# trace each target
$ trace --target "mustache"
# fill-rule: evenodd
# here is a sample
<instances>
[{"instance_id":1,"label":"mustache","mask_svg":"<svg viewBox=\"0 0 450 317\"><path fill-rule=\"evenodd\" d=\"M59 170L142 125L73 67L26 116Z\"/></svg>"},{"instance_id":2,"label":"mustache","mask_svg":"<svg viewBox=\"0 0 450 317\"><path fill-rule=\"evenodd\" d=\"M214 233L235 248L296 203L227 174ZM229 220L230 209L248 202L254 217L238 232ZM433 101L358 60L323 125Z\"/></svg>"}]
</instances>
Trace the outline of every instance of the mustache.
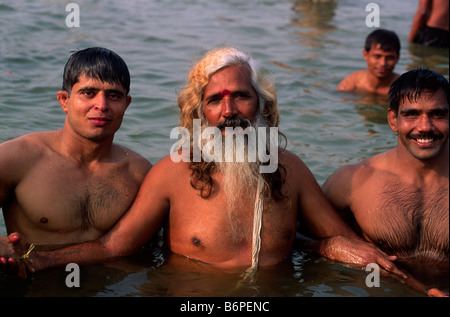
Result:
<instances>
[{"instance_id":1,"label":"mustache","mask_svg":"<svg viewBox=\"0 0 450 317\"><path fill-rule=\"evenodd\" d=\"M226 127L230 127L234 128L237 127L246 128L251 126L251 122L248 119L244 118L228 118L224 120L218 123L218 124L215 126L221 130L225 128Z\"/></svg>"},{"instance_id":2,"label":"mustache","mask_svg":"<svg viewBox=\"0 0 450 317\"><path fill-rule=\"evenodd\" d=\"M421 133L414 133L409 135L410 138L413 139L425 139L430 138L435 139L439 139L443 138L443 135L439 133L429 132L423 132Z\"/></svg>"}]
</instances>

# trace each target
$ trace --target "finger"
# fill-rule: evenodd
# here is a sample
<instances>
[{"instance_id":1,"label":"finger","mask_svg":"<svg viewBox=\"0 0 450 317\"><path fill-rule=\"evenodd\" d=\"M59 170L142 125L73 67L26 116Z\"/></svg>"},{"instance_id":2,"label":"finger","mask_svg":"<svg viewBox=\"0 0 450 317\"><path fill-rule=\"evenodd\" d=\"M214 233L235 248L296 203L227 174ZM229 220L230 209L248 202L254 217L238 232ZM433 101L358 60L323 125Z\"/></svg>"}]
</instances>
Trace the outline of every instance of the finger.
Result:
<instances>
[{"instance_id":1,"label":"finger","mask_svg":"<svg viewBox=\"0 0 450 317\"><path fill-rule=\"evenodd\" d=\"M21 262L18 266L18 276L23 279L26 279L27 277L27 271L25 265L22 263Z\"/></svg>"},{"instance_id":2,"label":"finger","mask_svg":"<svg viewBox=\"0 0 450 317\"><path fill-rule=\"evenodd\" d=\"M375 246L378 252L380 253L386 258L390 261L394 261L398 259L398 257L394 255L389 255L382 250Z\"/></svg>"},{"instance_id":3,"label":"finger","mask_svg":"<svg viewBox=\"0 0 450 317\"><path fill-rule=\"evenodd\" d=\"M4 266L6 266L8 263L7 259L4 257L0 257L0 264Z\"/></svg>"},{"instance_id":4,"label":"finger","mask_svg":"<svg viewBox=\"0 0 450 317\"><path fill-rule=\"evenodd\" d=\"M378 264L387 271L388 271L401 277L405 279L409 277L408 276L394 265L392 262L382 257L379 257L377 261Z\"/></svg>"},{"instance_id":5,"label":"finger","mask_svg":"<svg viewBox=\"0 0 450 317\"><path fill-rule=\"evenodd\" d=\"M386 257L389 261L393 261L397 260L398 257L397 256L385 255Z\"/></svg>"},{"instance_id":6,"label":"finger","mask_svg":"<svg viewBox=\"0 0 450 317\"><path fill-rule=\"evenodd\" d=\"M30 260L24 261L25 268L28 272L33 273L35 272L35 268L34 268L32 259L28 259Z\"/></svg>"},{"instance_id":7,"label":"finger","mask_svg":"<svg viewBox=\"0 0 450 317\"><path fill-rule=\"evenodd\" d=\"M436 288L432 288L427 291L428 296L433 297L449 297L449 295L440 290Z\"/></svg>"},{"instance_id":8,"label":"finger","mask_svg":"<svg viewBox=\"0 0 450 317\"><path fill-rule=\"evenodd\" d=\"M12 258L8 258L8 264L12 267L17 267L17 262L16 260Z\"/></svg>"}]
</instances>

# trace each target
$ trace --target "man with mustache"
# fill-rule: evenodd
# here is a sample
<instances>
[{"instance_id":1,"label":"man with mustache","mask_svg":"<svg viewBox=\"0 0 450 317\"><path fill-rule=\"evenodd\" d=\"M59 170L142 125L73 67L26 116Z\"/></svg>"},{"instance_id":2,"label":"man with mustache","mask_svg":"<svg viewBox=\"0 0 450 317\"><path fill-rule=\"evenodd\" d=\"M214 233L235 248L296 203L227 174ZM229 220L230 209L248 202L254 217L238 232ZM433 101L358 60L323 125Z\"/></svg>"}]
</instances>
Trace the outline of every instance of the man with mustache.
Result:
<instances>
[{"instance_id":1,"label":"man with mustache","mask_svg":"<svg viewBox=\"0 0 450 317\"><path fill-rule=\"evenodd\" d=\"M383 29L377 29L369 34L366 38L365 45L363 52L363 56L367 64L367 69L359 70L352 73L343 79L336 88L340 91L353 91L359 93L387 96L391 84L399 75L393 71L400 57L400 41L395 32Z\"/></svg>"},{"instance_id":2,"label":"man with mustache","mask_svg":"<svg viewBox=\"0 0 450 317\"><path fill-rule=\"evenodd\" d=\"M180 150L165 157L149 171L131 208L106 235L97 240L51 252L34 252L30 254L35 269L75 262L81 264L134 253L163 226L166 245L176 255L171 258L191 259L217 268L239 270L249 268L248 273L251 277L258 267L275 265L287 257L293 245L298 221L306 223L316 237L321 239L318 244L318 251L327 257L362 265L377 263L389 271L402 275L391 262L395 257L385 255L356 235L343 221L325 198L313 175L299 157L284 149L276 147L276 152L271 154L277 159L278 167L273 173L261 173L259 161L230 162L226 160L194 159L196 147L202 149L208 143L219 139L222 144L230 135L227 125L247 127L249 121L253 127L278 127L279 115L274 85L265 78L252 58L247 54L233 48L220 48L209 52L195 65L189 74L187 84L177 97L181 113L180 127L189 132L190 140L187 153ZM194 121L200 119L204 130L209 127L221 128L218 138L193 140L195 131ZM237 154L243 149L236 145L232 154ZM253 148L248 140L245 148Z\"/></svg>"},{"instance_id":3,"label":"man with mustache","mask_svg":"<svg viewBox=\"0 0 450 317\"><path fill-rule=\"evenodd\" d=\"M388 122L393 132L397 134L398 144L394 149L368 158L357 164L341 167L322 186L327 197L354 229L358 233L368 241L375 244L386 253L396 255L400 266L424 285L417 285L430 295L437 294L435 289L430 291L430 287L440 287L448 292L449 252L449 146L448 138L449 128L449 84L447 79L439 73L423 68L419 68L403 74L392 85L389 93L390 105L388 112Z\"/></svg>"}]
</instances>

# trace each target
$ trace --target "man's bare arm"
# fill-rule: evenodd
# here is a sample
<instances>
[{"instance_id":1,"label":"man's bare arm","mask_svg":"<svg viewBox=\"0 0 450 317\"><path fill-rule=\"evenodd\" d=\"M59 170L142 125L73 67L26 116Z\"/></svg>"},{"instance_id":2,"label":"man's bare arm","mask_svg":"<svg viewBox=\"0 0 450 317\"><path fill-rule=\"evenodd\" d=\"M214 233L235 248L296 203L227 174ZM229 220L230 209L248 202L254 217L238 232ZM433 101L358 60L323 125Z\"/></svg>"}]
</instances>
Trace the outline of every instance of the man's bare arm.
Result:
<instances>
[{"instance_id":1,"label":"man's bare arm","mask_svg":"<svg viewBox=\"0 0 450 317\"><path fill-rule=\"evenodd\" d=\"M428 11L429 10L430 2L429 0L419 0L419 2L417 10L414 16L412 24L409 35L408 37L409 41L413 41L422 26L425 25Z\"/></svg>"},{"instance_id":2,"label":"man's bare arm","mask_svg":"<svg viewBox=\"0 0 450 317\"><path fill-rule=\"evenodd\" d=\"M167 174L164 167L156 164L149 172L145 178L138 193L134 203L131 207L112 229L103 236L96 240L52 251L44 252L33 252L31 256L33 266L36 270L40 270L50 267L60 266L69 263L75 263L82 264L98 262L117 257L129 255L135 252L151 238L160 228L170 206L166 191L167 185L165 174Z\"/></svg>"}]
</instances>

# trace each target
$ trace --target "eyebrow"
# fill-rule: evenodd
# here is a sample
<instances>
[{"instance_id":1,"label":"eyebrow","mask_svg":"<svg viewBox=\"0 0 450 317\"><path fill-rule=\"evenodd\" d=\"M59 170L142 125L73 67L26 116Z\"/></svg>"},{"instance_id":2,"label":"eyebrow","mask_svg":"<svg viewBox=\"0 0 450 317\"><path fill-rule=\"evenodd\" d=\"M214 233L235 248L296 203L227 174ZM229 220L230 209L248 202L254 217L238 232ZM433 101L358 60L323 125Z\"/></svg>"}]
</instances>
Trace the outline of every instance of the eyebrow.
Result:
<instances>
[{"instance_id":1,"label":"eyebrow","mask_svg":"<svg viewBox=\"0 0 450 317\"><path fill-rule=\"evenodd\" d=\"M95 87L89 86L84 86L86 87L82 87L79 89L77 90L82 92L85 91L100 91L101 89ZM105 92L109 93L113 93L124 96L125 95L121 90L115 89L106 89Z\"/></svg>"},{"instance_id":2,"label":"eyebrow","mask_svg":"<svg viewBox=\"0 0 450 317\"><path fill-rule=\"evenodd\" d=\"M400 110L400 114L405 114L413 112L423 112L423 110L421 109L411 108L408 108ZM433 108L426 112L428 113L432 113L437 111L439 112L448 113L449 111L449 109L444 107L439 107L437 108Z\"/></svg>"},{"instance_id":3,"label":"eyebrow","mask_svg":"<svg viewBox=\"0 0 450 317\"><path fill-rule=\"evenodd\" d=\"M220 98L224 97L222 91L219 92L206 97L205 100L207 102L213 99ZM239 90L228 93L231 95L246 94L250 95L251 94L250 90Z\"/></svg>"}]
</instances>

